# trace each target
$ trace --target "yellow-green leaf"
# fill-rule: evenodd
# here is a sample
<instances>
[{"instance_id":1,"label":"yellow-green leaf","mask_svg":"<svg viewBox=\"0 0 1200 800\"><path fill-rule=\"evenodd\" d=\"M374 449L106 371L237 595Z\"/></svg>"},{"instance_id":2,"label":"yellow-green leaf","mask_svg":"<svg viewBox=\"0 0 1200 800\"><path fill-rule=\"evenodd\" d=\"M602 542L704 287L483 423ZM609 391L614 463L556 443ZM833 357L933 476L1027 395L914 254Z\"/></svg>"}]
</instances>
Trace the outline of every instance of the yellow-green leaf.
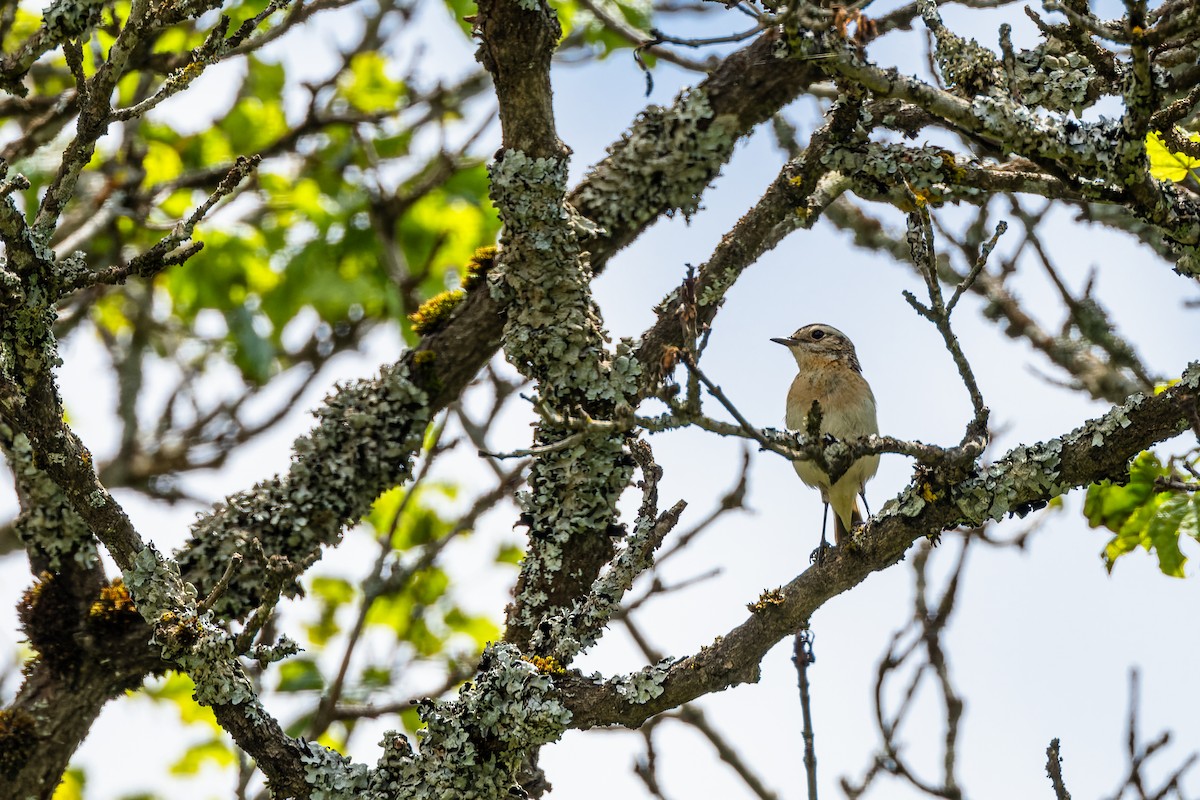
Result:
<instances>
[{"instance_id":1,"label":"yellow-green leaf","mask_svg":"<svg viewBox=\"0 0 1200 800\"><path fill-rule=\"evenodd\" d=\"M183 162L175 148L162 142L150 141L147 145L147 149L143 164L146 173L145 182L147 186L153 186L175 178L183 172Z\"/></svg>"},{"instance_id":2,"label":"yellow-green leaf","mask_svg":"<svg viewBox=\"0 0 1200 800\"><path fill-rule=\"evenodd\" d=\"M1193 169L1200 165L1200 159L1193 158L1183 153L1173 152L1169 149L1159 132L1152 131L1147 134L1145 142L1147 155L1150 163L1150 172L1153 177L1160 180L1181 181L1185 179ZM1200 142L1200 133L1192 133L1187 136L1192 141Z\"/></svg>"},{"instance_id":3,"label":"yellow-green leaf","mask_svg":"<svg viewBox=\"0 0 1200 800\"><path fill-rule=\"evenodd\" d=\"M171 773L177 775L195 775L207 764L214 764L220 767L231 767L237 763L236 757L228 744L217 738L209 740L189 747L185 752L170 768Z\"/></svg>"},{"instance_id":4,"label":"yellow-green leaf","mask_svg":"<svg viewBox=\"0 0 1200 800\"><path fill-rule=\"evenodd\" d=\"M83 791L85 784L85 774L80 768L69 768L64 774L60 783L53 794L53 800L83 800Z\"/></svg>"},{"instance_id":5,"label":"yellow-green leaf","mask_svg":"<svg viewBox=\"0 0 1200 800\"><path fill-rule=\"evenodd\" d=\"M404 84L386 74L387 61L380 53L372 51L357 54L351 60L350 71L339 79L339 88L351 105L358 110L367 113L374 113L397 108L404 93Z\"/></svg>"}]
</instances>

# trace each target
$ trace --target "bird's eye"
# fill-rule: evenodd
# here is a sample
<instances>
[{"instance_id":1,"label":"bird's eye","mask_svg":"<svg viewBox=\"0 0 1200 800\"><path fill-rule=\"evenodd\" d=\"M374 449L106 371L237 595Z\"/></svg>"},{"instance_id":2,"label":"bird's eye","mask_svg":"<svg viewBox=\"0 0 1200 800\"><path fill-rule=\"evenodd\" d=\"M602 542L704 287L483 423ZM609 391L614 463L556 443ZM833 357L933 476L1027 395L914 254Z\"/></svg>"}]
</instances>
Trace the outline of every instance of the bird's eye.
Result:
<instances>
[{"instance_id":1,"label":"bird's eye","mask_svg":"<svg viewBox=\"0 0 1200 800\"><path fill-rule=\"evenodd\" d=\"M811 337L814 340L819 340L825 337L825 332L819 329L812 332Z\"/></svg>"}]
</instances>

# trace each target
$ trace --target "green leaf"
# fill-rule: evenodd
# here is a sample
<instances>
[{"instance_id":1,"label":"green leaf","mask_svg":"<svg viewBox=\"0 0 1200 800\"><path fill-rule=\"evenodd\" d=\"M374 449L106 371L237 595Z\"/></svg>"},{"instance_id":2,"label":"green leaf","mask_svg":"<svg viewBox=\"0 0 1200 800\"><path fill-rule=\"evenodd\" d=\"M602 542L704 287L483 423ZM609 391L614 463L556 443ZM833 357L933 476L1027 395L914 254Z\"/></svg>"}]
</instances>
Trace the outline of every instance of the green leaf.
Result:
<instances>
[{"instance_id":1,"label":"green leaf","mask_svg":"<svg viewBox=\"0 0 1200 800\"><path fill-rule=\"evenodd\" d=\"M288 128L280 97L265 99L258 97L247 97L238 101L233 108L219 123L220 128L226 133L230 147L239 154L255 153L272 143L285 133Z\"/></svg>"},{"instance_id":2,"label":"green leaf","mask_svg":"<svg viewBox=\"0 0 1200 800\"><path fill-rule=\"evenodd\" d=\"M1200 498L1196 494L1161 490L1156 485L1156 479L1174 477L1174 469L1164 465L1152 452L1142 452L1130 465L1129 482L1123 486L1106 482L1089 486L1085 500L1084 513L1092 527L1106 527L1116 534L1104 547L1103 558L1110 573L1119 558L1139 547L1156 554L1160 570L1167 576L1183 577L1186 561L1179 544L1180 535L1188 535L1195 539L1200 531Z\"/></svg>"},{"instance_id":3,"label":"green leaf","mask_svg":"<svg viewBox=\"0 0 1200 800\"><path fill-rule=\"evenodd\" d=\"M477 6L475 0L445 0L446 7L455 21L467 37L472 37L472 24L466 20L466 17L471 16L477 13Z\"/></svg>"},{"instance_id":4,"label":"green leaf","mask_svg":"<svg viewBox=\"0 0 1200 800\"><path fill-rule=\"evenodd\" d=\"M390 687L392 683L392 672L387 666L367 666L362 672L359 679L362 686L369 689L382 689Z\"/></svg>"},{"instance_id":5,"label":"green leaf","mask_svg":"<svg viewBox=\"0 0 1200 800\"><path fill-rule=\"evenodd\" d=\"M246 378L260 385L264 385L271 376L276 351L270 340L259 332L256 323L257 315L243 305L232 310L226 314L231 339L235 346L232 359Z\"/></svg>"},{"instance_id":6,"label":"green leaf","mask_svg":"<svg viewBox=\"0 0 1200 800\"><path fill-rule=\"evenodd\" d=\"M492 620L484 616L469 615L465 613L458 607L454 607L445 615L444 620L449 627L455 632L465 634L471 638L480 652L487 643L497 641L500 636L500 629Z\"/></svg>"},{"instance_id":7,"label":"green leaf","mask_svg":"<svg viewBox=\"0 0 1200 800\"><path fill-rule=\"evenodd\" d=\"M1193 158L1183 153L1171 152L1161 134L1155 131L1147 132L1145 141L1146 151L1150 166L1149 171L1155 179L1178 182L1187 178L1191 171L1200 165L1200 159ZM1200 133L1190 133L1179 129L1179 133L1186 134L1191 141L1200 142Z\"/></svg>"},{"instance_id":8,"label":"green leaf","mask_svg":"<svg viewBox=\"0 0 1200 800\"><path fill-rule=\"evenodd\" d=\"M391 530L395 520L395 530L392 537L392 546L400 551L438 539L452 529L453 523L442 518L430 504L430 500L453 500L457 492L457 486L442 482L427 482L416 490L417 494L408 503L399 520L395 518L404 497L404 491L398 487L386 492L377 499L365 520L379 535Z\"/></svg>"},{"instance_id":9,"label":"green leaf","mask_svg":"<svg viewBox=\"0 0 1200 800\"><path fill-rule=\"evenodd\" d=\"M411 596L406 593L395 595L386 595L379 598L372 604L366 618L366 625L391 628L400 640L407 639L412 623L415 604Z\"/></svg>"},{"instance_id":10,"label":"green leaf","mask_svg":"<svg viewBox=\"0 0 1200 800\"><path fill-rule=\"evenodd\" d=\"M270 63L252 55L248 59L248 71L240 91L241 97L272 98L281 98L286 82L285 66L281 63Z\"/></svg>"},{"instance_id":11,"label":"green leaf","mask_svg":"<svg viewBox=\"0 0 1200 800\"><path fill-rule=\"evenodd\" d=\"M203 724L215 731L221 730L211 709L200 705L194 698L195 684L186 673L172 672L160 683L148 683L143 689L144 695L157 702L167 702L175 705L181 720L185 725Z\"/></svg>"},{"instance_id":12,"label":"green leaf","mask_svg":"<svg viewBox=\"0 0 1200 800\"><path fill-rule=\"evenodd\" d=\"M1104 526L1118 533L1129 517L1138 509L1144 506L1154 493L1154 478L1166 474L1161 463L1153 453L1143 452L1136 457L1130 466L1128 483L1122 486L1106 482L1090 486L1085 500L1084 513L1092 527Z\"/></svg>"},{"instance_id":13,"label":"green leaf","mask_svg":"<svg viewBox=\"0 0 1200 800\"><path fill-rule=\"evenodd\" d=\"M311 594L335 606L339 606L349 602L356 596L356 590L346 579L322 576L313 578L310 585Z\"/></svg>"},{"instance_id":14,"label":"green leaf","mask_svg":"<svg viewBox=\"0 0 1200 800\"><path fill-rule=\"evenodd\" d=\"M240 3L226 3L223 7L224 14L230 19L229 31L236 31L243 22L252 18L267 7L269 0L244 0Z\"/></svg>"},{"instance_id":15,"label":"green leaf","mask_svg":"<svg viewBox=\"0 0 1200 800\"><path fill-rule=\"evenodd\" d=\"M143 164L146 173L145 184L151 186L171 180L179 176L183 170L183 162L179 154L173 146L162 142L150 141L147 145L147 149Z\"/></svg>"},{"instance_id":16,"label":"green leaf","mask_svg":"<svg viewBox=\"0 0 1200 800\"><path fill-rule=\"evenodd\" d=\"M524 548L512 543L501 544L498 550L495 559L495 563L502 563L514 565L519 565L525 554Z\"/></svg>"},{"instance_id":17,"label":"green leaf","mask_svg":"<svg viewBox=\"0 0 1200 800\"><path fill-rule=\"evenodd\" d=\"M281 664L279 682L276 688L281 692L320 691L324 686L324 680L317 665L313 660L305 658L297 658L285 661Z\"/></svg>"},{"instance_id":18,"label":"green leaf","mask_svg":"<svg viewBox=\"0 0 1200 800\"><path fill-rule=\"evenodd\" d=\"M339 77L338 88L353 108L366 113L374 113L398 108L405 93L405 84L386 75L387 61L383 55L374 51L355 54L351 60L349 72Z\"/></svg>"},{"instance_id":19,"label":"green leaf","mask_svg":"<svg viewBox=\"0 0 1200 800\"><path fill-rule=\"evenodd\" d=\"M215 738L204 742L193 745L170 767L170 772L175 775L195 775L207 764L214 764L219 767L226 768L236 765L237 759L231 748L223 740Z\"/></svg>"},{"instance_id":20,"label":"green leaf","mask_svg":"<svg viewBox=\"0 0 1200 800\"><path fill-rule=\"evenodd\" d=\"M449 577L442 568L432 567L414 575L411 585L411 591L417 603L426 606L431 605L444 595L449 586Z\"/></svg>"}]
</instances>

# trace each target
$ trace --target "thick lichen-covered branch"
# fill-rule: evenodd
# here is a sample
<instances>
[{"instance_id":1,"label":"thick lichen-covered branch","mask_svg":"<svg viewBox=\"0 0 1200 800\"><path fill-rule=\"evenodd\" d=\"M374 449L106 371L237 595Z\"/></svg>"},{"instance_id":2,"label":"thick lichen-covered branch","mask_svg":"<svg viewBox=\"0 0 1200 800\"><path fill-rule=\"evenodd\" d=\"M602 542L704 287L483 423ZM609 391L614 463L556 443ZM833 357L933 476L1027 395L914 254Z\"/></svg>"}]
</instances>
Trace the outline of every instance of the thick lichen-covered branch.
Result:
<instances>
[{"instance_id":1,"label":"thick lichen-covered branch","mask_svg":"<svg viewBox=\"0 0 1200 800\"><path fill-rule=\"evenodd\" d=\"M506 148L490 167L492 197L504 225L498 265L488 276L492 292L509 310L504 332L505 357L526 377L536 382L540 403L556 411L578 407L595 416L608 417L632 395L637 365L622 348L610 355L605 346L606 335L590 292L591 272L587 254L580 248L572 211L565 203L567 159L555 136L549 93L549 55L557 26L549 9L539 3L523 12L511 4L481 5L484 35L481 57L496 81ZM525 648L542 617L567 607L586 592L601 568L613 555L612 533L616 501L632 476L632 464L624 449L623 434L602 431L570 447L543 447L570 434L543 420L535 434L537 449L528 480L529 490L518 497L531 540L507 621L506 640ZM545 93L545 103L537 97L508 97L521 93ZM544 77L531 73L535 67L546 71ZM539 19L545 30L533 30Z\"/></svg>"},{"instance_id":2,"label":"thick lichen-covered branch","mask_svg":"<svg viewBox=\"0 0 1200 800\"><path fill-rule=\"evenodd\" d=\"M590 252L593 270L599 272L614 253L634 240L644 229L661 216L681 212L687 215L696 210L701 195L729 158L736 141L771 116L822 76L814 63L785 57L788 51L778 32L771 30L725 59L705 80L680 94L671 107L648 106L619 141L610 146L608 157L592 167L584 181L569 195L568 202L594 226L585 236L581 246Z\"/></svg>"},{"instance_id":3,"label":"thick lichen-covered branch","mask_svg":"<svg viewBox=\"0 0 1200 800\"><path fill-rule=\"evenodd\" d=\"M549 615L538 625L532 644L535 650L546 650L548 645L555 663L566 664L597 641L619 608L622 600L636 578L654 565L654 554L668 533L673 530L687 503L680 501L665 513L659 515L657 485L663 471L654 461L649 445L636 439L629 447L643 474L640 484L643 500L634 524L634 529L608 567L593 583L587 595L577 599L566 611Z\"/></svg>"}]
</instances>

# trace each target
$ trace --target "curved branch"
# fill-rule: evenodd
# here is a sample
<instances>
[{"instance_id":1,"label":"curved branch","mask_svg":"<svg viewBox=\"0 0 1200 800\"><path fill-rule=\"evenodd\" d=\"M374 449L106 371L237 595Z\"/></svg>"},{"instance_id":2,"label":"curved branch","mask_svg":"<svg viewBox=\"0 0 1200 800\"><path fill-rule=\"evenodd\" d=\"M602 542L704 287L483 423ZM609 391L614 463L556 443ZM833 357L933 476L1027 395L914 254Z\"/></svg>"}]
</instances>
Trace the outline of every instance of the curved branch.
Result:
<instances>
[{"instance_id":1,"label":"curved branch","mask_svg":"<svg viewBox=\"0 0 1200 800\"><path fill-rule=\"evenodd\" d=\"M822 566L809 568L782 589L777 599L694 655L637 673L638 685L655 687L644 702L630 702L627 677L599 684L574 672L556 680L565 705L573 712L571 727L583 729L607 725L637 727L651 717L706 694L758 679L758 663L776 643L788 636L828 600L856 586L872 574L899 562L914 541L960 525L975 525L1122 472L1131 456L1186 430L1200 412L1200 362L1191 363L1178 384L1154 397L1138 395L1061 437L1030 447L1018 447L976 476L951 486L935 486L918 479L868 522L844 553L839 551Z\"/></svg>"}]
</instances>

